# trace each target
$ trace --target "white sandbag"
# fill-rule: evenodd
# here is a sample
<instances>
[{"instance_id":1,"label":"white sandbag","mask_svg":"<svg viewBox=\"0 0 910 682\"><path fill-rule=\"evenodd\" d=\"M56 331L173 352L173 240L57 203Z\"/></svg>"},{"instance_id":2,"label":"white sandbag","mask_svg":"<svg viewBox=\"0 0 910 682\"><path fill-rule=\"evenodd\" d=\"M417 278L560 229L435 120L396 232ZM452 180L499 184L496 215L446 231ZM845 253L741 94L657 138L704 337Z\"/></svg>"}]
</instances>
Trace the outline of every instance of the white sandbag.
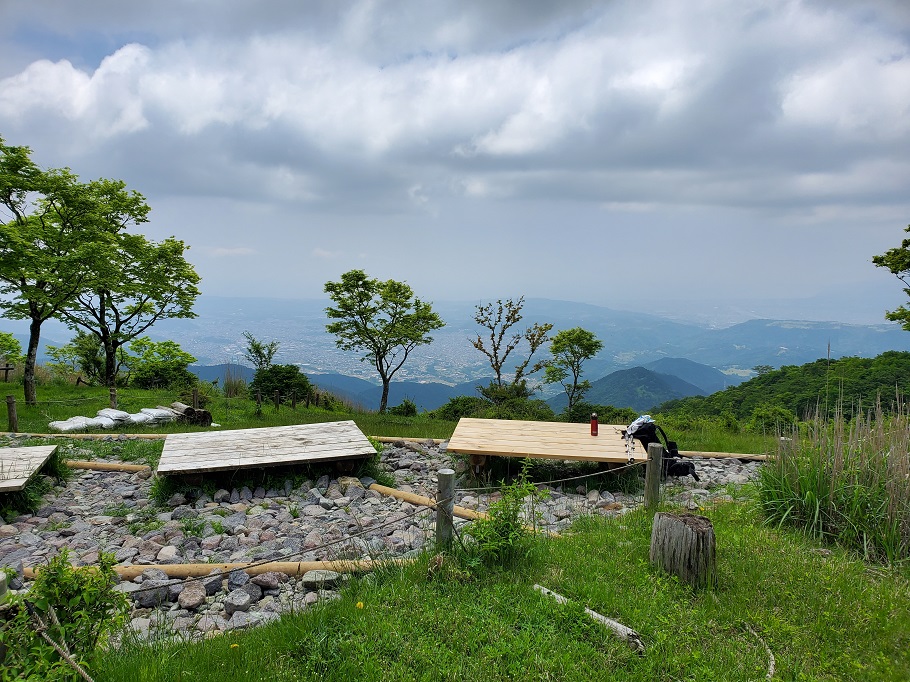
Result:
<instances>
[{"instance_id":1,"label":"white sandbag","mask_svg":"<svg viewBox=\"0 0 910 682\"><path fill-rule=\"evenodd\" d=\"M103 422L98 418L93 418L83 417L85 425L85 428L89 429L96 428L103 428Z\"/></svg>"},{"instance_id":2,"label":"white sandbag","mask_svg":"<svg viewBox=\"0 0 910 682\"><path fill-rule=\"evenodd\" d=\"M63 421L55 421L50 423L48 427L54 430L62 432L70 432L84 429L92 427L91 422L93 421L86 417L80 416L75 416Z\"/></svg>"},{"instance_id":3,"label":"white sandbag","mask_svg":"<svg viewBox=\"0 0 910 682\"><path fill-rule=\"evenodd\" d=\"M111 408L103 408L97 412L97 416L110 419L116 422L126 422L130 416L127 412Z\"/></svg>"},{"instance_id":4,"label":"white sandbag","mask_svg":"<svg viewBox=\"0 0 910 682\"><path fill-rule=\"evenodd\" d=\"M169 410L154 408L141 408L141 412L148 415L158 422L174 421L176 418L176 414Z\"/></svg>"},{"instance_id":5,"label":"white sandbag","mask_svg":"<svg viewBox=\"0 0 910 682\"><path fill-rule=\"evenodd\" d=\"M150 423L154 421L153 417L147 414L141 413L128 414L128 418L125 423L130 424L146 424Z\"/></svg>"},{"instance_id":6,"label":"white sandbag","mask_svg":"<svg viewBox=\"0 0 910 682\"><path fill-rule=\"evenodd\" d=\"M118 422L113 419L109 418L105 416L100 415L94 419L100 423L102 428L105 429L114 429Z\"/></svg>"}]
</instances>

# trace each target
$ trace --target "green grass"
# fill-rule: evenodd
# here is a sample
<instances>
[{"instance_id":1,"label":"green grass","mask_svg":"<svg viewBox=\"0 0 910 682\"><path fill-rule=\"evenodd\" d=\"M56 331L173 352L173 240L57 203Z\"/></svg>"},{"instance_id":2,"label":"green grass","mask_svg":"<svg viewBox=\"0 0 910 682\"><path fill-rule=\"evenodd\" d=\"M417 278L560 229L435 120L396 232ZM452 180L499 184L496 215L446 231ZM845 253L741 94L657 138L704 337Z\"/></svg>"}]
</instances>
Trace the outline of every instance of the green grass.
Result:
<instances>
[{"instance_id":1,"label":"green grass","mask_svg":"<svg viewBox=\"0 0 910 682\"><path fill-rule=\"evenodd\" d=\"M227 675L233 680L634 680L764 680L768 665L766 649L749 630L750 626L775 653L778 680L906 680L910 664L910 591L906 573L872 569L838 549L828 556L806 537L762 525L755 505L729 505L707 510L716 527L719 588L697 594L647 565L651 517L641 510L615 520L584 518L563 538L537 540L530 558L509 572L492 570L474 578L450 562L429 578L427 556L409 567L381 570L376 577L354 580L339 600L268 626L199 643L133 644L103 655L91 668L96 680L221 682ZM641 658L581 612L585 606L638 630L648 650ZM564 608L531 590L536 581L574 601Z\"/></svg>"},{"instance_id":2,"label":"green grass","mask_svg":"<svg viewBox=\"0 0 910 682\"><path fill-rule=\"evenodd\" d=\"M816 420L805 425L802 433L794 432L790 440L782 441L777 456L761 470L761 497L765 512L773 522L797 526L812 536L833 540L873 560L910 564L910 460L907 455L910 450L910 412L903 410L886 417L879 411L869 417L860 414L848 423L840 413L830 422Z\"/></svg>"},{"instance_id":3,"label":"green grass","mask_svg":"<svg viewBox=\"0 0 910 682\"><path fill-rule=\"evenodd\" d=\"M455 423L429 418L426 414L408 417L345 410L333 411L298 404L295 410L284 404L277 409L269 402L262 404L261 414L257 414L255 402L246 398L228 398L217 396L206 406L222 429L234 429L279 426L353 419L365 434L395 437L433 438L449 438L454 429ZM0 382L0 391L16 396L19 431L25 433L49 433L48 422L61 421L76 415L94 416L99 409L109 407L109 390L101 387L78 387L54 384L39 386L37 406L25 406L20 385ZM118 390L118 409L132 412L159 405L168 405L179 398L172 392L123 388ZM116 432L102 433L163 433L206 431L211 428L172 423L153 427L147 425L118 428Z\"/></svg>"}]
</instances>

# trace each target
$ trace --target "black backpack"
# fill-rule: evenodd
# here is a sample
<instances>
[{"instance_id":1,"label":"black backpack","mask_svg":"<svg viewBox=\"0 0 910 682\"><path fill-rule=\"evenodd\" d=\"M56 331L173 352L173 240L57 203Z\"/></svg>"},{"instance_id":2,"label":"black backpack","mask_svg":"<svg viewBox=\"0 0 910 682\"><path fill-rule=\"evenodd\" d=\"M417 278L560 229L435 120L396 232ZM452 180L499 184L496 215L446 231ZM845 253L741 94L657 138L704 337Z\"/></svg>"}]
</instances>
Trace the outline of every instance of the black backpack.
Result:
<instances>
[{"instance_id":1,"label":"black backpack","mask_svg":"<svg viewBox=\"0 0 910 682\"><path fill-rule=\"evenodd\" d=\"M651 421L641 424L631 436L641 443L646 452L648 447L651 443L660 443L664 448L664 453L662 471L662 478L669 476L680 476L691 475L695 481L700 481L692 461L681 459L676 442L669 439L664 431L656 422ZM621 434L626 438L626 431Z\"/></svg>"}]
</instances>

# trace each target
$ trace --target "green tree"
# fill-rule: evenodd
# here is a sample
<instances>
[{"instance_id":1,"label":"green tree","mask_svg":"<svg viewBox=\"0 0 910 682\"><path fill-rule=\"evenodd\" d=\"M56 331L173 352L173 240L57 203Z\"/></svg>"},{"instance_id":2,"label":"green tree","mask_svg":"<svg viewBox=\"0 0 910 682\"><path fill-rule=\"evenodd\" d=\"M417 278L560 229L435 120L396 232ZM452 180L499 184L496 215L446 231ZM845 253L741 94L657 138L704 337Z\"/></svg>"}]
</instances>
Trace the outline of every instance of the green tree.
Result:
<instances>
[{"instance_id":1,"label":"green tree","mask_svg":"<svg viewBox=\"0 0 910 682\"><path fill-rule=\"evenodd\" d=\"M26 404L37 404L35 370L42 324L48 319L59 316L84 286L107 236L105 226L118 220L117 210L126 208L129 197L108 206L107 214L99 204L99 197L109 188L105 181L83 184L68 170L43 170L31 161L29 147L6 145L0 137L0 206L8 212L7 221L0 224L0 296L0 311L6 318L30 320L29 336L24 365L24 391ZM136 218L144 221L144 213Z\"/></svg>"},{"instance_id":2,"label":"green tree","mask_svg":"<svg viewBox=\"0 0 910 682\"><path fill-rule=\"evenodd\" d=\"M405 283L392 280L383 281L369 278L363 270L352 270L343 274L339 282L326 282L325 291L336 306L325 308L328 318L336 321L326 325L327 331L337 337L336 344L341 349L363 351L362 361L369 361L379 373L383 386L379 412L386 412L390 380L417 346L432 343L431 332L444 326L444 322L432 309L431 304L415 297L413 290Z\"/></svg>"},{"instance_id":3,"label":"green tree","mask_svg":"<svg viewBox=\"0 0 910 682\"><path fill-rule=\"evenodd\" d=\"M516 301L510 299L497 301L493 303L477 305L474 319L476 323L489 331L488 342L479 333L472 343L474 347L487 356L495 375L493 383L498 389L504 387L503 374L507 358L525 340L528 345L528 355L516 366L514 376L510 383L515 386L522 382L532 358L538 349L549 340L547 335L554 325L548 323L542 324L534 323L521 334L509 331L523 319L521 312L524 305L524 295ZM526 374L532 374L545 367L546 362L537 362Z\"/></svg>"},{"instance_id":4,"label":"green tree","mask_svg":"<svg viewBox=\"0 0 910 682\"><path fill-rule=\"evenodd\" d=\"M905 238L902 242L900 247L891 248L884 254L873 257L872 262L877 266L886 268L892 273L905 285L904 292L910 297L910 238ZM895 310L886 312L886 319L899 322L905 330L910 331L910 309L904 304ZM910 225L904 231L910 233Z\"/></svg>"},{"instance_id":5,"label":"green tree","mask_svg":"<svg viewBox=\"0 0 910 682\"><path fill-rule=\"evenodd\" d=\"M0 332L0 364L5 364L8 362L14 364L23 360L21 345L17 339L10 333L4 332Z\"/></svg>"},{"instance_id":6,"label":"green tree","mask_svg":"<svg viewBox=\"0 0 910 682\"><path fill-rule=\"evenodd\" d=\"M182 349L179 344L171 340L156 342L145 336L134 340L128 345L132 355L127 359L130 370L130 384L142 389L166 388L181 390L195 386L198 382L197 376L188 370L188 366L196 361L196 358Z\"/></svg>"},{"instance_id":7,"label":"green tree","mask_svg":"<svg viewBox=\"0 0 910 682\"><path fill-rule=\"evenodd\" d=\"M752 370L755 371L757 376L763 376L775 370L772 365L762 364L753 366Z\"/></svg>"},{"instance_id":8,"label":"green tree","mask_svg":"<svg viewBox=\"0 0 910 682\"><path fill-rule=\"evenodd\" d=\"M47 346L47 353L51 360L50 366L59 376L66 377L76 374L84 376L84 381L90 384L97 384L103 380L104 362L103 350L99 341L95 336L86 332L79 330L70 342L61 347ZM121 352L118 356L117 371L125 361L125 353Z\"/></svg>"},{"instance_id":9,"label":"green tree","mask_svg":"<svg viewBox=\"0 0 910 682\"><path fill-rule=\"evenodd\" d=\"M104 256L87 279L85 288L76 294L75 304L61 311L61 316L73 327L82 327L98 338L105 352L104 384L111 386L115 384L118 349L146 332L153 324L162 319L196 317L191 308L200 292L197 287L200 277L182 255L187 248L182 241L170 237L156 244L142 235L117 232L103 251Z\"/></svg>"},{"instance_id":10,"label":"green tree","mask_svg":"<svg viewBox=\"0 0 910 682\"><path fill-rule=\"evenodd\" d=\"M587 380L581 381L582 363L595 356L603 347L603 343L591 332L580 327L560 331L552 338L550 349L553 358L545 367L545 383L561 383L568 399L567 411L571 411L572 407L580 400L591 385Z\"/></svg>"},{"instance_id":11,"label":"green tree","mask_svg":"<svg viewBox=\"0 0 910 682\"><path fill-rule=\"evenodd\" d=\"M267 344L257 339L248 331L243 331L243 337L247 340L247 345L243 352L245 358L250 361L256 370L265 369L272 365L273 359L279 348L279 342L274 340Z\"/></svg>"}]
</instances>

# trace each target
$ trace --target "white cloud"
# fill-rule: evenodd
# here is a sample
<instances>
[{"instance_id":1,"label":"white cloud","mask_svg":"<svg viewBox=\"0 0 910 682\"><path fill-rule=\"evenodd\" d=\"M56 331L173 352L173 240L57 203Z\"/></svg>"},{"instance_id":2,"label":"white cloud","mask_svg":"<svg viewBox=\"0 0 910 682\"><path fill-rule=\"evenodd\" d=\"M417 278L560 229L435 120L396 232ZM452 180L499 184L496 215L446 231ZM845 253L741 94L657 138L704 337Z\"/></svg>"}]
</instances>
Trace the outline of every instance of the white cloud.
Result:
<instances>
[{"instance_id":1,"label":"white cloud","mask_svg":"<svg viewBox=\"0 0 910 682\"><path fill-rule=\"evenodd\" d=\"M256 250L248 247L221 247L207 248L203 247L203 249L209 252L212 256L217 258L228 257L245 256L254 255L258 253Z\"/></svg>"}]
</instances>

